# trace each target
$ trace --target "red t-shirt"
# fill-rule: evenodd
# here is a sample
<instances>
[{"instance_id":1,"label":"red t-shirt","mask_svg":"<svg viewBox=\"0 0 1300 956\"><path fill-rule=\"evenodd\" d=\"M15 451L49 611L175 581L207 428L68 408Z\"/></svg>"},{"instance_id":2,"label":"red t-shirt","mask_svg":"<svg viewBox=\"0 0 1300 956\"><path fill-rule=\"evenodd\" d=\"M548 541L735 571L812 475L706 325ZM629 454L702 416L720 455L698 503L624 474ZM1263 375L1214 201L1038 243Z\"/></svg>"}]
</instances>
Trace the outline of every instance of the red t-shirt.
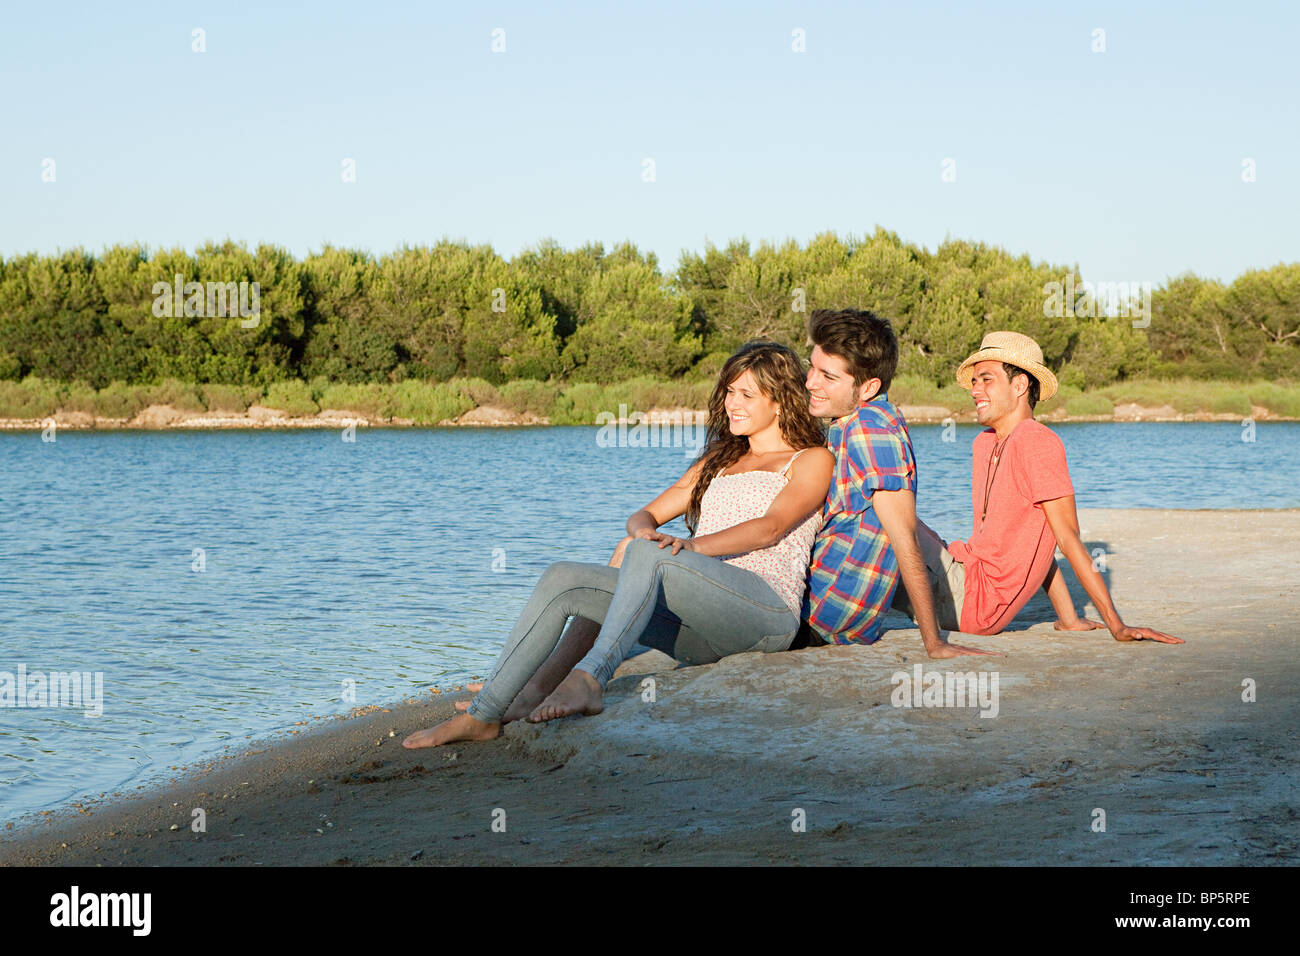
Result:
<instances>
[{"instance_id":1,"label":"red t-shirt","mask_svg":"<svg viewBox=\"0 0 1300 956\"><path fill-rule=\"evenodd\" d=\"M991 428L979 434L973 445L972 495L975 529L969 540L949 543L948 550L965 568L964 602L960 622L961 632L973 634L996 634L1003 630L1043 584L1056 549L1054 535L1039 502L1073 495L1063 443L1049 428L1030 418L1017 423L1005 442L995 469L991 461L997 435ZM988 491L987 518L981 523L986 487Z\"/></svg>"}]
</instances>

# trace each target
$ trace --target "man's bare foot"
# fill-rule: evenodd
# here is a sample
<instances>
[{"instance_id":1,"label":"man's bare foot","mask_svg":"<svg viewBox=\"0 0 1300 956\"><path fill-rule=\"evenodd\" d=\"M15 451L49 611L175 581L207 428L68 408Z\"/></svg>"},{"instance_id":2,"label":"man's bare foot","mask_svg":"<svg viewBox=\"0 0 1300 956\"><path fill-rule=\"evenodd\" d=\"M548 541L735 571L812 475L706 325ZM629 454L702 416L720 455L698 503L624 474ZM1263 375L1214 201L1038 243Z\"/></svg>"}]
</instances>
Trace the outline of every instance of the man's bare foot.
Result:
<instances>
[{"instance_id":1,"label":"man's bare foot","mask_svg":"<svg viewBox=\"0 0 1300 956\"><path fill-rule=\"evenodd\" d=\"M1084 631L1105 628L1103 623L1080 617L1069 623L1066 623L1059 619L1054 624L1054 629L1060 631Z\"/></svg>"},{"instance_id":2,"label":"man's bare foot","mask_svg":"<svg viewBox=\"0 0 1300 956\"><path fill-rule=\"evenodd\" d=\"M489 723L481 721L468 714L458 714L433 727L412 734L403 740L403 746L409 749L438 746L453 742L487 740L494 739L500 735L501 727L500 723Z\"/></svg>"},{"instance_id":3,"label":"man's bare foot","mask_svg":"<svg viewBox=\"0 0 1300 956\"><path fill-rule=\"evenodd\" d=\"M593 676L575 668L559 685L528 717L529 722L538 723L575 714L592 715L600 713L603 708L603 690Z\"/></svg>"},{"instance_id":4,"label":"man's bare foot","mask_svg":"<svg viewBox=\"0 0 1300 956\"><path fill-rule=\"evenodd\" d=\"M526 718L546 697L546 688L537 686L534 682L529 682L519 693L504 714L502 720L503 724ZM454 706L457 711L466 712L472 701L454 701ZM473 685L469 685L469 689L473 689Z\"/></svg>"},{"instance_id":5,"label":"man's bare foot","mask_svg":"<svg viewBox=\"0 0 1300 956\"><path fill-rule=\"evenodd\" d=\"M543 702L546 696L545 690L530 683L518 694L507 710L503 717L505 723L527 718L531 712Z\"/></svg>"}]
</instances>

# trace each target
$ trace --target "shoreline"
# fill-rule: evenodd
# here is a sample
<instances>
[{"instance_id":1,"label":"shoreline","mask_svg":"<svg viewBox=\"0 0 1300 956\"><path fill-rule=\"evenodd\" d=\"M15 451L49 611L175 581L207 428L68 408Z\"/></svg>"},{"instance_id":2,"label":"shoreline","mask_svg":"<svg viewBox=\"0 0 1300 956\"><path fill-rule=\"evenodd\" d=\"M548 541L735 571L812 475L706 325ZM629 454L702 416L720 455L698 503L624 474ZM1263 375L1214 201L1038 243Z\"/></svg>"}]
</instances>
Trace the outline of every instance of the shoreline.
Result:
<instances>
[{"instance_id":1,"label":"shoreline","mask_svg":"<svg viewBox=\"0 0 1300 956\"><path fill-rule=\"evenodd\" d=\"M131 418L107 418L83 412L57 412L53 415L34 419L0 418L0 431L44 431L52 421L57 429L80 431L134 431L244 429L248 430L364 427L399 428L466 427L551 427L550 419L493 405L477 407L455 418L423 424L409 418L384 418L346 410L329 409L310 416L294 416L277 409L255 405L243 413L225 412L187 412L168 405L150 405ZM1256 405L1248 419L1236 413L1180 413L1169 406L1125 405L1117 405L1111 415L1067 415L1061 408L1035 417L1046 424L1104 423L1277 422L1295 422L1300 418L1277 415ZM898 405L908 425L946 424L950 420L958 424L976 424L974 410L950 410L941 406ZM679 426L707 419L706 411L682 408L650 408L635 422L626 417L612 419L608 424ZM598 422L576 427L601 427Z\"/></svg>"},{"instance_id":2,"label":"shoreline","mask_svg":"<svg viewBox=\"0 0 1300 956\"><path fill-rule=\"evenodd\" d=\"M1106 549L1108 584L1126 621L1159 627L1188 640L1186 646L1119 645L1104 632L1069 634L1052 630L1050 606L1038 595L1005 634L966 640L1008 656L930 661L912 624L895 618L878 644L737 655L710 666L682 667L655 651L626 662L608 688L604 714L537 725L510 724L499 741L408 751L399 746L404 735L449 715L459 694L446 692L328 719L301 732L249 741L246 750L182 769L168 785L93 806L67 807L15 830L0 830L0 865L339 865L751 863L1138 865L1292 865L1300 858L1292 787L1300 765L1300 662L1294 652L1300 627L1300 569L1275 559L1300 547L1300 510L1085 509L1079 513L1085 544ZM891 707L892 675L918 667L999 675L998 718L982 719L974 709ZM206 813L206 832L190 830L195 808ZM1107 815L1105 832L1090 826L1099 808ZM1257 699L1243 699L1246 680L1259 684ZM806 816L805 830L791 829L798 811ZM1066 571L1076 603L1084 592Z\"/></svg>"}]
</instances>

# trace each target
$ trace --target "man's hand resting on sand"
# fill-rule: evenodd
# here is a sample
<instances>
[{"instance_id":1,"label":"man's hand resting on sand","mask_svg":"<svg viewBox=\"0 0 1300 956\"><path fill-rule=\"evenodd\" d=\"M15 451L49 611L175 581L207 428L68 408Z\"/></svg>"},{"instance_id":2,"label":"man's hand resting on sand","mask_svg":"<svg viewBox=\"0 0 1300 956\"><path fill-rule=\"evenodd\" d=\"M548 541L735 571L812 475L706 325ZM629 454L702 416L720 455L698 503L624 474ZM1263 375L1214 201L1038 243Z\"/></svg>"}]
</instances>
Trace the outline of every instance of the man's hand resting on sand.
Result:
<instances>
[{"instance_id":1,"label":"man's hand resting on sand","mask_svg":"<svg viewBox=\"0 0 1300 956\"><path fill-rule=\"evenodd\" d=\"M1118 628L1111 630L1116 641L1126 642L1147 640L1160 643L1171 644L1184 644L1184 640L1151 628L1128 626L1120 624Z\"/></svg>"}]
</instances>

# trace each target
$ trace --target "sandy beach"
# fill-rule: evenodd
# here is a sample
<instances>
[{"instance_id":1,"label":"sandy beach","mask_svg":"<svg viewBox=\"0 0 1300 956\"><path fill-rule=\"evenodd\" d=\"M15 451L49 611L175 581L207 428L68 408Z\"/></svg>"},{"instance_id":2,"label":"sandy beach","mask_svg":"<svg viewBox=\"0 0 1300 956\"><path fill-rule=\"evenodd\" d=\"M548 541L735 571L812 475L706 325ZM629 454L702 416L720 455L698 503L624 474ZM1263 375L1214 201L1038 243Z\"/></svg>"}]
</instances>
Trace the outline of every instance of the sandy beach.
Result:
<instances>
[{"instance_id":1,"label":"sandy beach","mask_svg":"<svg viewBox=\"0 0 1300 956\"><path fill-rule=\"evenodd\" d=\"M255 745L248 754L189 769L164 789L53 815L0 832L0 863L7 865L112 865L781 864L1295 865L1300 832L1296 790L1300 712L1300 570L1291 558L1300 546L1300 511L1083 510L1082 536L1089 549L1104 549L1104 571L1125 622L1153 626L1186 639L1186 645L1117 644L1106 631L1067 634L1052 630L1050 605L1037 596L1006 634L968 641L1007 656L929 661L915 627L900 617L877 645L740 655L709 666L682 668L656 652L628 662L609 686L604 714L538 725L511 724L499 741L414 751L403 750L401 738L450 714L456 694L432 695ZM918 664L925 675L971 672L997 688L996 708L896 706L898 674L913 675ZM206 813L206 833L190 830L194 808ZM1077 603L1084 592L1066 571Z\"/></svg>"}]
</instances>

